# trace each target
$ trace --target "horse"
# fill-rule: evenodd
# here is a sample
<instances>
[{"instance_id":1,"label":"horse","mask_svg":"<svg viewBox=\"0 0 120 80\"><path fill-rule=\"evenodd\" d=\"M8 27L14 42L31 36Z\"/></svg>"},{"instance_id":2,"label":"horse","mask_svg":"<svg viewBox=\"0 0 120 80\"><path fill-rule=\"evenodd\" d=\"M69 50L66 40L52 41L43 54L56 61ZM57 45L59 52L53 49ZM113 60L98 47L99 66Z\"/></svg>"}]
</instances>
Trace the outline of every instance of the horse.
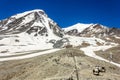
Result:
<instances>
[{"instance_id":1,"label":"horse","mask_svg":"<svg viewBox=\"0 0 120 80\"><path fill-rule=\"evenodd\" d=\"M93 69L93 74L98 76L100 72L105 72L106 71L105 67L98 66L94 66L96 67Z\"/></svg>"},{"instance_id":2,"label":"horse","mask_svg":"<svg viewBox=\"0 0 120 80\"><path fill-rule=\"evenodd\" d=\"M94 68L96 69L93 69L93 74L98 76L100 72L98 68Z\"/></svg>"}]
</instances>

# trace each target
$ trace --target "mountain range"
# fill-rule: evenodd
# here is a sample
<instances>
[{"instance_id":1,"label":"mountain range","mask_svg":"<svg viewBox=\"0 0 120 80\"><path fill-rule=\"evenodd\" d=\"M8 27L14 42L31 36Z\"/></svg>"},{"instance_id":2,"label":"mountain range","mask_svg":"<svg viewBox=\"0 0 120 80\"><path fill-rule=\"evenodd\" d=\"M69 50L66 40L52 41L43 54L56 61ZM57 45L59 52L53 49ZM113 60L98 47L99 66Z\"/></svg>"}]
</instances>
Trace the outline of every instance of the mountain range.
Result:
<instances>
[{"instance_id":1,"label":"mountain range","mask_svg":"<svg viewBox=\"0 0 120 80\"><path fill-rule=\"evenodd\" d=\"M83 46L84 42L85 43L92 46L107 45L119 44L120 42L120 29L115 28L111 28L104 26L100 24L92 24L94 23L88 24L78 23L72 26L67 27L65 28L61 28L56 22L49 18L47 14L42 10L38 9L33 10L20 13L15 15L0 21L0 52L3 53L15 53L27 51L31 50L46 49L59 48L63 48L65 45L70 44L74 46L74 47Z\"/></svg>"}]
</instances>

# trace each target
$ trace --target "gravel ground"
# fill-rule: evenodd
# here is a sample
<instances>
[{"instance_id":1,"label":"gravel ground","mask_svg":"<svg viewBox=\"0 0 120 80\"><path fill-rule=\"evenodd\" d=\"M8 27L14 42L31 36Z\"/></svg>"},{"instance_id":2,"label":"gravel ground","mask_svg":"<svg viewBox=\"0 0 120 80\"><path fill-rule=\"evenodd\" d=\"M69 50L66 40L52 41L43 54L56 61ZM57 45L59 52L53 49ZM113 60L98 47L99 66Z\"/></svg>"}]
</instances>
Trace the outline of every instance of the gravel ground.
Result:
<instances>
[{"instance_id":1,"label":"gravel ground","mask_svg":"<svg viewBox=\"0 0 120 80\"><path fill-rule=\"evenodd\" d=\"M78 49L68 48L70 49L66 49L59 51L55 52L51 54L47 54L43 55L28 59L18 60L10 61L0 62L0 80L69 80L72 76L73 80L77 80L76 77L75 65L77 66L77 70L79 79L82 80L119 80L120 78L120 68L108 63L104 62L105 61L100 61L98 60L84 55L83 52ZM95 66L104 66L106 68L106 72L104 73L100 73L100 75L98 76L93 75L92 71ZM74 57L76 60L76 65L74 59Z\"/></svg>"}]
</instances>

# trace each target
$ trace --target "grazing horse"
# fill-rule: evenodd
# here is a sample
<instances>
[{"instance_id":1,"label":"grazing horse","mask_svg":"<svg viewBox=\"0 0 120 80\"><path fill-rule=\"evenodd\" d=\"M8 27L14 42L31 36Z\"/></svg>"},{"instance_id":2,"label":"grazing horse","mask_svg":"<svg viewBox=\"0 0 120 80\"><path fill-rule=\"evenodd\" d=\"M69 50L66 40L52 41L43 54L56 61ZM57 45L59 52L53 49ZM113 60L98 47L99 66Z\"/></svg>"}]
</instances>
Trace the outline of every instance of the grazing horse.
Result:
<instances>
[{"instance_id":1,"label":"grazing horse","mask_svg":"<svg viewBox=\"0 0 120 80\"><path fill-rule=\"evenodd\" d=\"M98 68L100 72L105 72L106 71L105 67L100 66L96 66L96 68Z\"/></svg>"},{"instance_id":2,"label":"grazing horse","mask_svg":"<svg viewBox=\"0 0 120 80\"><path fill-rule=\"evenodd\" d=\"M97 66L93 69L93 74L95 75L99 75L100 72L105 72L106 71L105 67Z\"/></svg>"},{"instance_id":3,"label":"grazing horse","mask_svg":"<svg viewBox=\"0 0 120 80\"><path fill-rule=\"evenodd\" d=\"M105 67L100 67L99 71L100 69L100 72L106 72L106 71Z\"/></svg>"},{"instance_id":4,"label":"grazing horse","mask_svg":"<svg viewBox=\"0 0 120 80\"><path fill-rule=\"evenodd\" d=\"M93 69L93 74L98 76L100 72L98 68L94 68L96 69Z\"/></svg>"}]
</instances>

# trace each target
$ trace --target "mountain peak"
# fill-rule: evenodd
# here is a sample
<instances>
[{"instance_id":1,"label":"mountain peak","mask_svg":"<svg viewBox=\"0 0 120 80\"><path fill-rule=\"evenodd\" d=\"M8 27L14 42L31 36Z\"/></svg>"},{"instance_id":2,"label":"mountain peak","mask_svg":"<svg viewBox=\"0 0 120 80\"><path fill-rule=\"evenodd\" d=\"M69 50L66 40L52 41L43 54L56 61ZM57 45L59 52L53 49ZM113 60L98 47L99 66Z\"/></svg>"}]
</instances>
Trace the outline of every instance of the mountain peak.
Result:
<instances>
[{"instance_id":1,"label":"mountain peak","mask_svg":"<svg viewBox=\"0 0 120 80\"><path fill-rule=\"evenodd\" d=\"M90 24L76 23L78 24L73 25L69 27L63 29L67 32L73 30L78 30L76 31L81 32L85 29L91 26L92 25L94 25L92 23Z\"/></svg>"},{"instance_id":2,"label":"mountain peak","mask_svg":"<svg viewBox=\"0 0 120 80\"><path fill-rule=\"evenodd\" d=\"M40 9L33 9L35 10L25 11L28 12L37 12L41 11L44 12L44 10Z\"/></svg>"},{"instance_id":3,"label":"mountain peak","mask_svg":"<svg viewBox=\"0 0 120 80\"><path fill-rule=\"evenodd\" d=\"M31 13L36 13L34 12L45 14L44 10L40 9L33 9L35 10L26 11L22 13L19 13L11 17L14 18L19 18Z\"/></svg>"},{"instance_id":4,"label":"mountain peak","mask_svg":"<svg viewBox=\"0 0 120 80\"><path fill-rule=\"evenodd\" d=\"M88 27L92 25L93 25L93 23L87 24L81 23L77 23L74 25L70 27L78 27L76 28L84 27Z\"/></svg>"},{"instance_id":5,"label":"mountain peak","mask_svg":"<svg viewBox=\"0 0 120 80\"><path fill-rule=\"evenodd\" d=\"M50 36L55 37L55 36L59 37L58 36L60 37L62 32L58 25L51 19L50 19L44 11L40 9L33 9L35 10L27 11L22 13L16 14L18 15L11 16L11 17L6 19L1 22L0 23L0 34L16 34L20 33L25 32L31 35L38 36Z\"/></svg>"},{"instance_id":6,"label":"mountain peak","mask_svg":"<svg viewBox=\"0 0 120 80\"><path fill-rule=\"evenodd\" d=\"M81 23L77 22L79 23L73 24L76 25L90 25L88 24ZM90 24L92 24L91 22Z\"/></svg>"}]
</instances>

